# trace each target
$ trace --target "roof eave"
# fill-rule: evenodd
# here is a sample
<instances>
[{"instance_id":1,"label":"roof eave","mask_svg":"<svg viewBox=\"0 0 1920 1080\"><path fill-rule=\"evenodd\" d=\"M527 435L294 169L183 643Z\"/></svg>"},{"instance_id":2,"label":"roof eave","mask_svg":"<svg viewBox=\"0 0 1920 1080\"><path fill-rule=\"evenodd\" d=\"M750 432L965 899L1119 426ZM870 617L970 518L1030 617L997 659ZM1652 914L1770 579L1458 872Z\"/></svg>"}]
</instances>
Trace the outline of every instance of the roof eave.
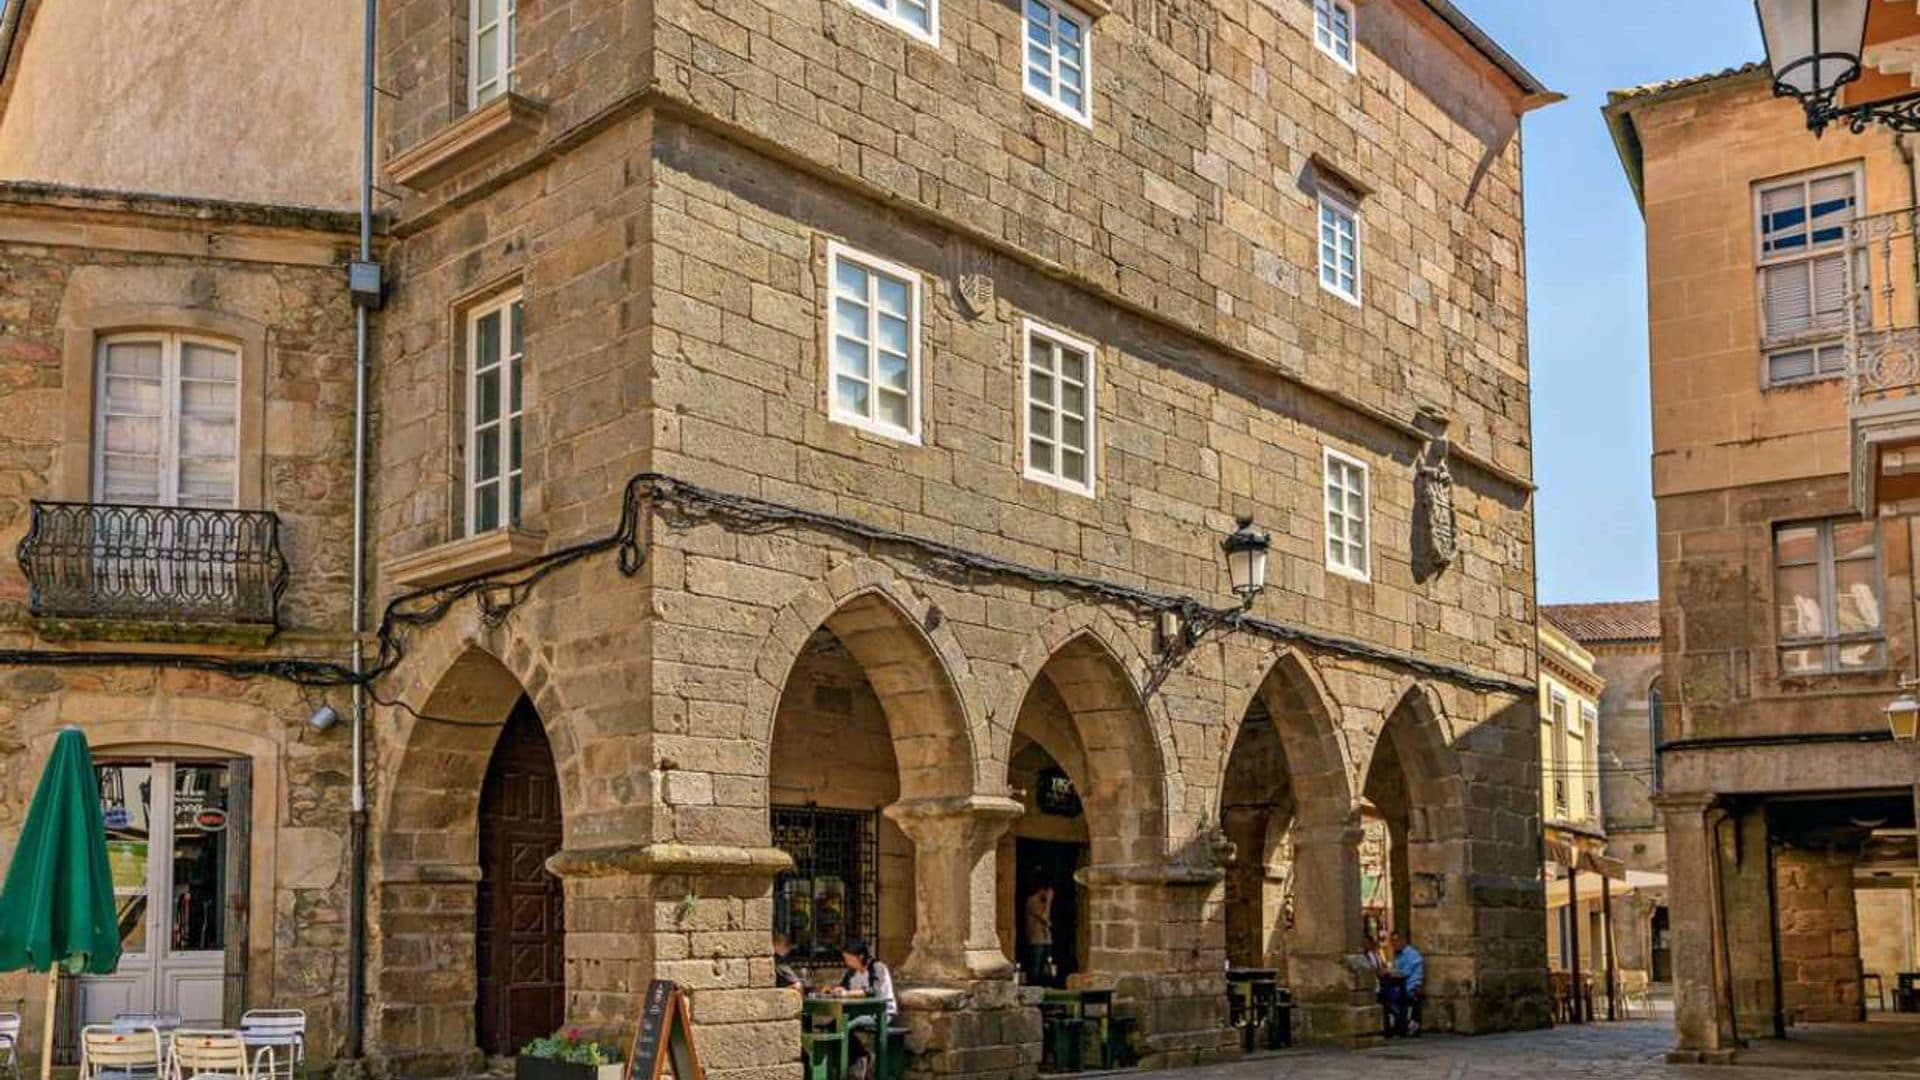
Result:
<instances>
[{"instance_id":1,"label":"roof eave","mask_svg":"<svg viewBox=\"0 0 1920 1080\"><path fill-rule=\"evenodd\" d=\"M1449 0L1423 0L1426 7L1445 22L1478 52L1510 79L1521 92L1522 112L1565 100L1565 96L1549 89Z\"/></svg>"}]
</instances>

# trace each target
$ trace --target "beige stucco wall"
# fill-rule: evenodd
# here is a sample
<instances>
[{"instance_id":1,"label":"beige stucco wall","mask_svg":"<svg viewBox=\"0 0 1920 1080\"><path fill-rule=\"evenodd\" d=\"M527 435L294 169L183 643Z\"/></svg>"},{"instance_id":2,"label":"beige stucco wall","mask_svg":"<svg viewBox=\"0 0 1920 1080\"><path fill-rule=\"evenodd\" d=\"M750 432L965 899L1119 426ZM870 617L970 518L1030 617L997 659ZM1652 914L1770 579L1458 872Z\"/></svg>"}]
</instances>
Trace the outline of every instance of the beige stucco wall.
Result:
<instances>
[{"instance_id":1,"label":"beige stucco wall","mask_svg":"<svg viewBox=\"0 0 1920 1080\"><path fill-rule=\"evenodd\" d=\"M305 0L295 3L260 0L63 0L38 6L0 125L0 178L265 203L346 208L354 203L359 169L361 4L355 0Z\"/></svg>"}]
</instances>

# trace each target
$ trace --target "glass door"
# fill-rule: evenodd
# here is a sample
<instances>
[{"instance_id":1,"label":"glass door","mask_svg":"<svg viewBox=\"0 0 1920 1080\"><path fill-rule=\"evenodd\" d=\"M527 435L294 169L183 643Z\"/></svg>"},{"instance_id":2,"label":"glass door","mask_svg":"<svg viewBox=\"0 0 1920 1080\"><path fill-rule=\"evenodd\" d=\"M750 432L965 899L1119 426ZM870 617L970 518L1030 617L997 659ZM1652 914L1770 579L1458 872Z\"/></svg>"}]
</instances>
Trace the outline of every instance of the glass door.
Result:
<instances>
[{"instance_id":1,"label":"glass door","mask_svg":"<svg viewBox=\"0 0 1920 1080\"><path fill-rule=\"evenodd\" d=\"M235 894L237 860L234 837L245 837L233 815L245 812L233 797L233 771L228 764L163 761L126 761L100 764L101 803L123 947L120 968L111 976L89 976L81 981L80 1022L103 1023L122 1013L173 1013L190 1025L220 1025L226 1014L227 939Z\"/></svg>"}]
</instances>

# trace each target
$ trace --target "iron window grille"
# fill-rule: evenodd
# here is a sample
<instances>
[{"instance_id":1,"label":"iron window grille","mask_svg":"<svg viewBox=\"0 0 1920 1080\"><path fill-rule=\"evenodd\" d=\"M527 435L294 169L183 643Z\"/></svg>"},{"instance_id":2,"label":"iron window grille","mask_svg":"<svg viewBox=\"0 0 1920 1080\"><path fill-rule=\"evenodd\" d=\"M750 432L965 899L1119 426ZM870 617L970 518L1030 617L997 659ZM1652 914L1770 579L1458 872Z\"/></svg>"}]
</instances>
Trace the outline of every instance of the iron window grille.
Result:
<instances>
[{"instance_id":1,"label":"iron window grille","mask_svg":"<svg viewBox=\"0 0 1920 1080\"><path fill-rule=\"evenodd\" d=\"M857 938L872 942L877 938L877 815L873 812L776 805L770 810L774 845L791 857L795 866L775 879L773 928L788 937L795 957L804 960L833 961L847 941Z\"/></svg>"},{"instance_id":2,"label":"iron window grille","mask_svg":"<svg viewBox=\"0 0 1920 1080\"><path fill-rule=\"evenodd\" d=\"M29 586L30 613L38 617L161 619L177 622L279 625L279 603L288 583L288 566L280 546L278 517L272 512L34 500L29 528L16 551Z\"/></svg>"}]
</instances>

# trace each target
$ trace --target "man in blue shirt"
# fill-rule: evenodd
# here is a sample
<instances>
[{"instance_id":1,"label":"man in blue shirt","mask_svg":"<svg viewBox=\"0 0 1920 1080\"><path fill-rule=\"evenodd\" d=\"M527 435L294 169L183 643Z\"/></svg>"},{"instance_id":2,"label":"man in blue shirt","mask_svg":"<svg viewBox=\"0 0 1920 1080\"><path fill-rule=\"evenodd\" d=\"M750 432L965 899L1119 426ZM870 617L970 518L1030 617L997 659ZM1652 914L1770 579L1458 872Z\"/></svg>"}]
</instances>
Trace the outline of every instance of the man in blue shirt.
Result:
<instances>
[{"instance_id":1,"label":"man in blue shirt","mask_svg":"<svg viewBox=\"0 0 1920 1080\"><path fill-rule=\"evenodd\" d=\"M1407 941L1401 931L1395 930L1389 936L1392 978L1383 980L1381 1000L1386 1012L1388 1035L1408 1036L1420 1034L1422 1005L1424 996L1424 956Z\"/></svg>"}]
</instances>

